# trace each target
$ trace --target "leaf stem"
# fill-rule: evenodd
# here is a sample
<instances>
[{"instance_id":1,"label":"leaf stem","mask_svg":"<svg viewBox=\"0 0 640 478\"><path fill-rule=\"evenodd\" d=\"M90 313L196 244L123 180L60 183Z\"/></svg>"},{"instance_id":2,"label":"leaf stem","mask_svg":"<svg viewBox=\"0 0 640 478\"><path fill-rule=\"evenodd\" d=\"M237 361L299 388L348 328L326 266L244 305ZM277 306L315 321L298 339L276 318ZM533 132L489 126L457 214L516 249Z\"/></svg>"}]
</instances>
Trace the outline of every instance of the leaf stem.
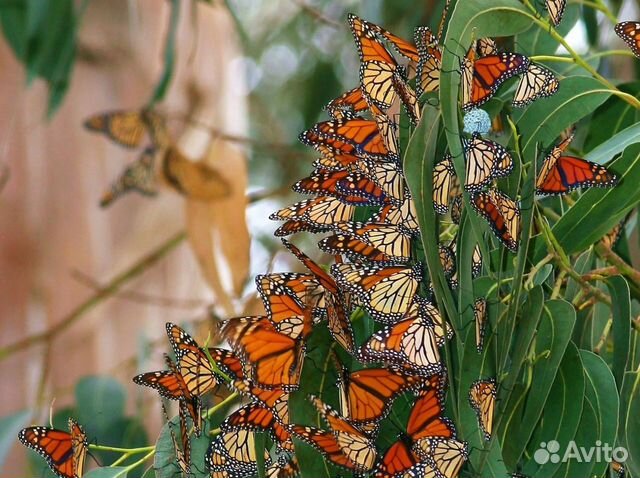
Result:
<instances>
[{"instance_id":1,"label":"leaf stem","mask_svg":"<svg viewBox=\"0 0 640 478\"><path fill-rule=\"evenodd\" d=\"M522 0L524 4L533 14L527 15L532 21L542 29L548 32L550 36L566 49L569 54L573 59L573 61L588 72L616 95L637 109L640 109L640 101L631 95L621 95L619 90L608 80L600 74L579 55L553 27L548 21L544 21L540 19L535 15L537 12L531 4L529 0Z\"/></svg>"},{"instance_id":2,"label":"leaf stem","mask_svg":"<svg viewBox=\"0 0 640 478\"><path fill-rule=\"evenodd\" d=\"M144 447L132 448L127 448L115 447L103 445L90 444L89 447L90 450L101 451L114 452L119 453L136 454L143 453L155 450L155 446L153 445L148 446Z\"/></svg>"}]
</instances>

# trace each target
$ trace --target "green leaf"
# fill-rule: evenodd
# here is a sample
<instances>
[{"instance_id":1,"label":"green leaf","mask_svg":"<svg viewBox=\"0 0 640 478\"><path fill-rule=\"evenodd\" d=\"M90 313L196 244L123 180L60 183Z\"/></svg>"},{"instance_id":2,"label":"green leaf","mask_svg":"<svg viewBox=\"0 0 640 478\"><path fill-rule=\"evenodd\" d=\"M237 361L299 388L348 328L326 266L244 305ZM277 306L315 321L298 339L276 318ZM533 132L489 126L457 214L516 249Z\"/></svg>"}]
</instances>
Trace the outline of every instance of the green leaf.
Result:
<instances>
[{"instance_id":1,"label":"green leaf","mask_svg":"<svg viewBox=\"0 0 640 478\"><path fill-rule=\"evenodd\" d=\"M516 120L522 136L522 149L524 157L528 157L530 152L535 151L536 144L540 144L546 148L555 142L561 132L591 113L612 94L598 81L588 76L571 76L560 81L560 86L556 94L542 101L533 102Z\"/></svg>"},{"instance_id":2,"label":"green leaf","mask_svg":"<svg viewBox=\"0 0 640 478\"><path fill-rule=\"evenodd\" d=\"M438 244L439 244L437 220L433 206L433 196L432 173L435 160L435 153L438 135L440 117L437 110L429 105L425 105L422 110L422 119L409 141L403 161L405 176L415 204L418 222L420 226L422 244L426 258L430 277L436 296L437 302L443 305L450 319L455 320L457 313L447 281L444 276L439 256Z\"/></svg>"},{"instance_id":3,"label":"green leaf","mask_svg":"<svg viewBox=\"0 0 640 478\"><path fill-rule=\"evenodd\" d=\"M124 417L126 394L124 387L117 381L112 378L104 376L90 376L82 378L76 385L75 394L78 409L78 421L85 426L86 432L91 436L104 437L112 423Z\"/></svg>"},{"instance_id":4,"label":"green leaf","mask_svg":"<svg viewBox=\"0 0 640 478\"><path fill-rule=\"evenodd\" d=\"M151 107L156 103L164 98L170 84L173 75L175 63L175 48L178 24L180 13L180 0L171 0L171 8L169 26L165 42L164 57L164 68L159 81L156 85L148 106Z\"/></svg>"},{"instance_id":5,"label":"green leaf","mask_svg":"<svg viewBox=\"0 0 640 478\"><path fill-rule=\"evenodd\" d=\"M580 421L573 440L578 451L580 454L583 447L586 450L592 450L594 454L590 460L584 460L572 457L561 463L559 469L555 472L554 476L569 478L578 477L586 477L593 476L592 471L595 460L595 451L594 447L599 436L597 416L595 406L590 397L593 393L589 391L592 387L587 380L585 388L585 394ZM560 450L561 456L565 449L561 446ZM607 466L606 461L603 465Z\"/></svg>"},{"instance_id":6,"label":"green leaf","mask_svg":"<svg viewBox=\"0 0 640 478\"><path fill-rule=\"evenodd\" d=\"M6 2L0 5L0 22L5 38L13 50L15 55L20 61L24 61L26 53L27 41L27 32L25 27L27 15L27 6L25 2Z\"/></svg>"},{"instance_id":7,"label":"green leaf","mask_svg":"<svg viewBox=\"0 0 640 478\"><path fill-rule=\"evenodd\" d=\"M31 414L27 409L7 416L0 418L0 470L9 451L16 442L16 438L19 431L28 425Z\"/></svg>"},{"instance_id":8,"label":"green leaf","mask_svg":"<svg viewBox=\"0 0 640 478\"><path fill-rule=\"evenodd\" d=\"M505 407L505 411L508 415L504 420L504 458L507 463L514 464L519 461L534 433L555 382L559 367L569 342L575 321L575 311L571 305L561 300L552 300L545 303L544 312L537 327L534 354L530 359L529 370L528 374L530 378L521 385L519 393L514 393L512 398Z\"/></svg>"},{"instance_id":9,"label":"green leaf","mask_svg":"<svg viewBox=\"0 0 640 478\"><path fill-rule=\"evenodd\" d=\"M587 154L583 157L588 160L600 164L605 164L612 160L615 156L623 151L630 145L640 142L640 122L632 125L617 133L595 147Z\"/></svg>"},{"instance_id":10,"label":"green leaf","mask_svg":"<svg viewBox=\"0 0 640 478\"><path fill-rule=\"evenodd\" d=\"M640 190L637 186L640 182L640 145L634 145L627 148L621 157L612 163L610 168L621 177L620 182L614 187L605 189L593 188L586 191L552 228L553 233L566 254L572 254L583 250L598 240L624 218L627 213L640 202ZM538 261L544 254L542 247L537 247L535 256Z\"/></svg>"},{"instance_id":11,"label":"green leaf","mask_svg":"<svg viewBox=\"0 0 640 478\"><path fill-rule=\"evenodd\" d=\"M640 373L636 371L632 372L626 372L623 379L623 384L620 390L620 414L618 444L626 449L629 454L629 457L625 464L631 477L640 476L640 442L637 437L640 436L640 415L638 411L640 408Z\"/></svg>"},{"instance_id":12,"label":"green leaf","mask_svg":"<svg viewBox=\"0 0 640 478\"><path fill-rule=\"evenodd\" d=\"M537 55L555 55L558 49L559 43L545 30L541 28L536 24L532 24L530 28L524 32L516 35L514 42L516 46L516 50L528 56ZM564 36L571 30L578 20L579 16L579 5L575 4L568 4L561 23L556 29L560 35Z\"/></svg>"},{"instance_id":13,"label":"green leaf","mask_svg":"<svg viewBox=\"0 0 640 478\"><path fill-rule=\"evenodd\" d=\"M632 330L631 325L632 318L631 313L630 291L626 280L620 276L615 276L607 279L606 282L611 298L612 303L611 308L613 319L612 329L614 350L612 369L617 385L622 387L622 381L627 368L629 357L630 343Z\"/></svg>"},{"instance_id":14,"label":"green leaf","mask_svg":"<svg viewBox=\"0 0 640 478\"><path fill-rule=\"evenodd\" d=\"M569 442L574 439L578 428L583 411L585 381L583 367L577 347L570 342L561 361L550 395L555 399L546 401L542 417L542 423L537 432L537 439L531 441L531 454L540 447L540 442L558 441L560 445L560 450L565 450ZM536 478L547 478L553 476L560 467L560 463L554 463L550 461L541 465L536 464L533 459L526 463L523 472Z\"/></svg>"},{"instance_id":15,"label":"green leaf","mask_svg":"<svg viewBox=\"0 0 640 478\"><path fill-rule=\"evenodd\" d=\"M103 467L101 468L94 469L82 476L85 478L127 478L128 474L126 467Z\"/></svg>"},{"instance_id":16,"label":"green leaf","mask_svg":"<svg viewBox=\"0 0 640 478\"><path fill-rule=\"evenodd\" d=\"M600 356L588 351L580 350L581 358L584 366L588 396L597 416L599 434L590 442L585 442L585 447L593 446L597 438L602 443L614 446L618 427L619 399L615 380L606 362ZM608 464L603 460L595 463L590 475L602 476L606 470ZM572 476L581 476L580 472L576 472ZM587 476L584 472L582 476Z\"/></svg>"}]
</instances>

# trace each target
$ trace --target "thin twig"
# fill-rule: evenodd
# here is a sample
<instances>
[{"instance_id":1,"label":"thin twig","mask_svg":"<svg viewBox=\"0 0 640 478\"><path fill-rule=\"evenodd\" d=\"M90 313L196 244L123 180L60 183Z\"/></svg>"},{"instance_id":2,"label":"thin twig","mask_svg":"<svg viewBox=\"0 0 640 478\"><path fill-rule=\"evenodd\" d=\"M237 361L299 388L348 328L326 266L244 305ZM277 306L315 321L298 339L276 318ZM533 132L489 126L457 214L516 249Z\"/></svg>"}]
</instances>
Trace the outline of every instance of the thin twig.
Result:
<instances>
[{"instance_id":1,"label":"thin twig","mask_svg":"<svg viewBox=\"0 0 640 478\"><path fill-rule=\"evenodd\" d=\"M116 275L102 290L85 301L64 317L52 327L42 332L24 338L4 347L0 348L0 361L14 353L40 343L52 340L65 331L79 319L106 299L116 294L123 285L139 275L157 262L186 239L186 232L180 231L151 252L140 259L131 266L121 273Z\"/></svg>"},{"instance_id":2,"label":"thin twig","mask_svg":"<svg viewBox=\"0 0 640 478\"><path fill-rule=\"evenodd\" d=\"M582 274L582 279L588 282L595 281L604 280L609 277L620 273L616 267L612 266L608 267L596 269L593 270L588 273Z\"/></svg>"},{"instance_id":3,"label":"thin twig","mask_svg":"<svg viewBox=\"0 0 640 478\"><path fill-rule=\"evenodd\" d=\"M628 264L610 248L600 241L595 248L596 253L603 259L617 269L619 274L623 275L630 280L637 286L640 286L640 272Z\"/></svg>"},{"instance_id":4,"label":"thin twig","mask_svg":"<svg viewBox=\"0 0 640 478\"><path fill-rule=\"evenodd\" d=\"M292 0L302 10L307 13L311 16L319 21L337 29L342 29L343 27L342 23L329 17L324 14L319 10L312 6L306 3L302 0Z\"/></svg>"},{"instance_id":5,"label":"thin twig","mask_svg":"<svg viewBox=\"0 0 640 478\"><path fill-rule=\"evenodd\" d=\"M123 290L112 295L115 297L125 299L142 304L155 305L160 307L184 309L192 309L205 307L209 305L209 302L201 299L184 299L160 297L135 291ZM103 292L106 287L101 284L97 280L78 270L70 272L73 279L97 292Z\"/></svg>"}]
</instances>

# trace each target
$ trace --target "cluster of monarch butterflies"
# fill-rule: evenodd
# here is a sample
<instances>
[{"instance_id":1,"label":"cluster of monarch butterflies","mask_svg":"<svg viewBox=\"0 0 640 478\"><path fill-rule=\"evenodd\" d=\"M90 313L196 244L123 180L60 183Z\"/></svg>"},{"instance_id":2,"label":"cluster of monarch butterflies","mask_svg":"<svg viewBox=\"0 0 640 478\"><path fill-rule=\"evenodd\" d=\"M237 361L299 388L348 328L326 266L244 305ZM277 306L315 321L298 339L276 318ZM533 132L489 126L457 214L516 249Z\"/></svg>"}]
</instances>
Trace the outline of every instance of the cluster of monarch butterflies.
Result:
<instances>
[{"instance_id":1,"label":"cluster of monarch butterflies","mask_svg":"<svg viewBox=\"0 0 640 478\"><path fill-rule=\"evenodd\" d=\"M441 46L427 27L417 28L414 45L375 25L350 14L349 22L361 57L360 84L327 105L331 118L302 133L300 139L320 153L314 173L294 184L295 191L315 196L274 213L271 218L285 221L275 234L282 237L302 231L331 233L319 242L320 249L336 258L330 274L289 241L282 242L307 269L305 273L273 273L256 276L256 286L264 304L265 315L227 319L219 330L231 348L202 348L187 332L170 322L165 326L175 359L165 356L167 369L137 375L133 382L156 389L163 398L178 402L180 439L171 431L177 466L187 477L193 464L189 434L201 435L203 429L202 396L222 385L246 398L248 402L225 419L208 449L203 461L212 478L240 478L257 474L255 433L268 432L274 445L272 452L264 451L267 478L292 478L299 474L293 438L309 443L334 464L358 474L370 473L377 478L455 478L469 455L466 443L458 439L452 422L444 416L446 373L439 350L453 334L423 284L423 265L412 261L419 229L412 199L401 170L397 123L392 112L401 104L414 124L420 120L419 95L439 88ZM461 62L463 111L485 104L507 78L522 74L512 106L524 107L537 98L554 94L560 84L550 71L517 53L498 53L494 42L484 38L472 47ZM494 180L510 174L514 160L503 146L474 134L464 142L466 169L464 188L470 193L472 207L487 220L507 249L518 249L518 204L491 185ZM292 422L289 412L289 395L299 388L309 336L325 323L337 345L359 363L376 365L348 371L335 355L340 399L339 407L331 406L315 395L307 397L324 421L324 428ZM89 442L81 426L71 418L68 431L39 426L22 429L18 440L42 455L59 478L81 478ZM571 141L571 134L554 147L545 159L536 182L537 194L563 194L583 186L612 186L617 178L603 166L563 154ZM461 188L449 155L434 168L434 209L459 223L462 203ZM479 431L487 441L492 437L497 383L492 377L474 381L468 392L469 403L477 415ZM380 421L387 416L396 398L407 393L414 399L402 437L380 454L375 443ZM142 123L148 128L150 120L139 115L119 126L120 113L91 118L86 126L104 132L126 146L139 146L145 130L130 126ZM361 345L356 344L350 316L359 307L381 326ZM440 259L451 286L456 287L455 238L449 245L440 244ZM488 304L482 297L475 302L476 348L481 352ZM615 30L639 56L639 23L623 22ZM553 24L559 24L566 2L546 1ZM477 247L473 259L473 274L480 274L482 261ZM402 58L397 61L386 45L390 45ZM416 76L415 90L409 85L410 73ZM370 219L354 221L365 211Z\"/></svg>"}]
</instances>

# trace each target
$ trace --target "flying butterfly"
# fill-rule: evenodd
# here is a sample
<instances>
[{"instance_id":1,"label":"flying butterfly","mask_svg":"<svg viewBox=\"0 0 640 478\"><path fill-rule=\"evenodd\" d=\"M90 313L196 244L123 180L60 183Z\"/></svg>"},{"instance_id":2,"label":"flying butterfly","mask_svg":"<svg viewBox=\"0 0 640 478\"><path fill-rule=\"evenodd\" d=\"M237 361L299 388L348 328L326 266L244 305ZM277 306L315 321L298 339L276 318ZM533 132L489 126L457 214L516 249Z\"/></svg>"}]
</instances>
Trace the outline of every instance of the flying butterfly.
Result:
<instances>
[{"instance_id":1,"label":"flying butterfly","mask_svg":"<svg viewBox=\"0 0 640 478\"><path fill-rule=\"evenodd\" d=\"M466 111L480 106L493 97L502 83L513 76L524 73L529 65L529 60L526 56L516 53L505 52L476 58L476 51L472 46L469 50L461 62L462 90L462 109Z\"/></svg>"},{"instance_id":2,"label":"flying butterfly","mask_svg":"<svg viewBox=\"0 0 640 478\"><path fill-rule=\"evenodd\" d=\"M163 119L159 114L151 110L146 110L132 111L116 110L94 115L88 118L84 123L85 128L91 131L99 132L104 134L110 139L120 145L130 148L135 148L140 146L147 132L155 145L164 145L166 133Z\"/></svg>"},{"instance_id":3,"label":"flying butterfly","mask_svg":"<svg viewBox=\"0 0 640 478\"><path fill-rule=\"evenodd\" d=\"M496 382L494 378L487 380L479 380L474 382L469 391L469 398L470 404L477 416L479 425L485 440L490 440L493 430L494 411L497 391L496 390Z\"/></svg>"},{"instance_id":4,"label":"flying butterfly","mask_svg":"<svg viewBox=\"0 0 640 478\"><path fill-rule=\"evenodd\" d=\"M88 447L86 435L82 427L73 419L69 418L68 422L69 432L47 427L39 426L23 428L18 434L18 438L23 445L34 450L43 457L53 472L60 478L81 478L84 471L84 464Z\"/></svg>"},{"instance_id":5,"label":"flying butterfly","mask_svg":"<svg viewBox=\"0 0 640 478\"><path fill-rule=\"evenodd\" d=\"M630 21L625 21L615 25L615 32L621 39L625 41L633 53L638 58L640 58L640 22Z\"/></svg>"},{"instance_id":6,"label":"flying butterfly","mask_svg":"<svg viewBox=\"0 0 640 478\"><path fill-rule=\"evenodd\" d=\"M465 183L464 188L468 191L477 191L483 188L496 178L504 177L510 174L513 169L514 163L511 154L501 145L493 141L481 138L478 133L474 133L471 139L463 141L466 163Z\"/></svg>"},{"instance_id":7,"label":"flying butterfly","mask_svg":"<svg viewBox=\"0 0 640 478\"><path fill-rule=\"evenodd\" d=\"M518 203L514 201L498 190L491 187L488 191L475 193L471 197L471 203L473 207L489 224L496 237L512 252L517 252L520 236L520 211Z\"/></svg>"},{"instance_id":8,"label":"flying butterfly","mask_svg":"<svg viewBox=\"0 0 640 478\"><path fill-rule=\"evenodd\" d=\"M404 266L373 265L365 266L343 263L332 265L331 271L337 282L342 288L352 293L375 320L385 323L395 322L403 317L407 311L422 278L422 265L418 264L412 267Z\"/></svg>"},{"instance_id":9,"label":"flying butterfly","mask_svg":"<svg viewBox=\"0 0 640 478\"><path fill-rule=\"evenodd\" d=\"M525 107L537 99L543 97L548 97L556 93L559 87L559 82L552 72L548 69L540 65L534 63L530 63L526 71L522 76L517 86L512 105L515 107Z\"/></svg>"},{"instance_id":10,"label":"flying butterfly","mask_svg":"<svg viewBox=\"0 0 640 478\"><path fill-rule=\"evenodd\" d=\"M121 196L129 192L135 191L145 196L155 196L158 192L155 165L156 148L150 147L144 150L137 160L127 166L117 179L111 184L110 188L102 197L100 201L100 206L104 208L108 206Z\"/></svg>"},{"instance_id":11,"label":"flying butterfly","mask_svg":"<svg viewBox=\"0 0 640 478\"><path fill-rule=\"evenodd\" d=\"M268 219L275 220L285 220L285 224L281 226L275 231L274 235L279 236L284 236L299 232L306 231L317 233L331 229L333 224L351 220L355 211L354 205L345 204L338 199L328 196L321 196L316 198L302 201L280 210L270 215Z\"/></svg>"},{"instance_id":12,"label":"flying butterfly","mask_svg":"<svg viewBox=\"0 0 640 478\"><path fill-rule=\"evenodd\" d=\"M547 195L561 195L581 187L611 187L617 185L618 177L602 165L576 157L563 154L573 138L571 135L553 148L544 161L536 182L536 194Z\"/></svg>"}]
</instances>

